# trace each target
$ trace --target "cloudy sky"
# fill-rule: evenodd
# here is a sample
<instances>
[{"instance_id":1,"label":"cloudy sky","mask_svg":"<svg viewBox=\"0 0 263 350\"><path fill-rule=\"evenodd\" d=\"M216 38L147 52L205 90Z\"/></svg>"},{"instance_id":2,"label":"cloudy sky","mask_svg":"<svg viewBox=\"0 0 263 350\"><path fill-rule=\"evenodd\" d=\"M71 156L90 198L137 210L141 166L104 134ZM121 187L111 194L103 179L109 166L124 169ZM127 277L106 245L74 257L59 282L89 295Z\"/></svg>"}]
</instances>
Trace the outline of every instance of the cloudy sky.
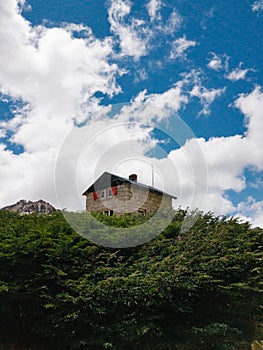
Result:
<instances>
[{"instance_id":1,"label":"cloudy sky","mask_svg":"<svg viewBox=\"0 0 263 350\"><path fill-rule=\"evenodd\" d=\"M23 198L32 200L43 199L57 206L72 209L84 209L81 193L105 170L127 177L132 172L138 173L140 182L152 184L152 167L154 171L154 185L178 197L174 205L212 211L219 215L236 215L256 226L263 224L263 93L262 89L263 25L263 1L245 0L239 1L221 0L212 2L207 0L194 1L186 0L171 1L165 0L134 1L122 0L93 1L89 0L64 1L40 0L0 0L0 206L11 204Z\"/></svg>"}]
</instances>

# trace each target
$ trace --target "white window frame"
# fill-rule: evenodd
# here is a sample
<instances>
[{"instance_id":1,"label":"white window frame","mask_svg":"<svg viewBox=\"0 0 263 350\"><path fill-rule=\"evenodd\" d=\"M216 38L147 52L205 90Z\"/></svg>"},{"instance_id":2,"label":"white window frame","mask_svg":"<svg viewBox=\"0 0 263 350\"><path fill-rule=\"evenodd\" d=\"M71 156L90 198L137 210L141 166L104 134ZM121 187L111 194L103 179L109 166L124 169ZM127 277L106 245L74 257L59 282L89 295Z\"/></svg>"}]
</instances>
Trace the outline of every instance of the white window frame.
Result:
<instances>
[{"instance_id":1,"label":"white window frame","mask_svg":"<svg viewBox=\"0 0 263 350\"><path fill-rule=\"evenodd\" d=\"M114 212L113 210L107 210L103 211L103 213L104 215L113 216Z\"/></svg>"},{"instance_id":2,"label":"white window frame","mask_svg":"<svg viewBox=\"0 0 263 350\"><path fill-rule=\"evenodd\" d=\"M138 212L141 216L146 216L146 210L144 209L139 209Z\"/></svg>"}]
</instances>

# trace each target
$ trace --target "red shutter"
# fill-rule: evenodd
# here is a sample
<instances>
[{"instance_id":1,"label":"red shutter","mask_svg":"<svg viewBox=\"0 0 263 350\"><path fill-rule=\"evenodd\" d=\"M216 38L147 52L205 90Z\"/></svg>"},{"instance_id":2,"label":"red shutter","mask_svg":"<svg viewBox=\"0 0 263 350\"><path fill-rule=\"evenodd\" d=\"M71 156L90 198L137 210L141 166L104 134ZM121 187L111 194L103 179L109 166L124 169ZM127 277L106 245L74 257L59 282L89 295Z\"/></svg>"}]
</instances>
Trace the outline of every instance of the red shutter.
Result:
<instances>
[{"instance_id":1,"label":"red shutter","mask_svg":"<svg viewBox=\"0 0 263 350\"><path fill-rule=\"evenodd\" d=\"M117 195L117 187L115 186L113 187L112 188L112 195Z\"/></svg>"},{"instance_id":2,"label":"red shutter","mask_svg":"<svg viewBox=\"0 0 263 350\"><path fill-rule=\"evenodd\" d=\"M98 199L98 195L97 192L93 192L93 199L96 200Z\"/></svg>"}]
</instances>

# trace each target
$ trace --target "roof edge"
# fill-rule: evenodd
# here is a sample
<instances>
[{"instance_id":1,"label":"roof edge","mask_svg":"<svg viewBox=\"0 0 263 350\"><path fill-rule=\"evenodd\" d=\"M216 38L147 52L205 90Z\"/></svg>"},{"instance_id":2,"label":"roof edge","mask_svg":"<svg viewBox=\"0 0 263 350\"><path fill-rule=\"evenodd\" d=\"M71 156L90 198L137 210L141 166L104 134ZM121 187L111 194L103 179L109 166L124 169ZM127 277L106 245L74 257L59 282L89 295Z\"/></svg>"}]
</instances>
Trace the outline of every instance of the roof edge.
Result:
<instances>
[{"instance_id":1,"label":"roof edge","mask_svg":"<svg viewBox=\"0 0 263 350\"><path fill-rule=\"evenodd\" d=\"M94 187L94 183L100 179L100 178L106 174L108 174L115 177L125 181L125 182L130 183L139 187L142 187L147 188L150 190L161 193L164 195L171 197L174 199L177 199L177 197L173 195L167 193L156 188L139 182L131 180L127 178L113 174L108 172L104 172L101 176L97 178L93 184L86 189L82 194L82 195L86 195L93 185Z\"/></svg>"}]
</instances>

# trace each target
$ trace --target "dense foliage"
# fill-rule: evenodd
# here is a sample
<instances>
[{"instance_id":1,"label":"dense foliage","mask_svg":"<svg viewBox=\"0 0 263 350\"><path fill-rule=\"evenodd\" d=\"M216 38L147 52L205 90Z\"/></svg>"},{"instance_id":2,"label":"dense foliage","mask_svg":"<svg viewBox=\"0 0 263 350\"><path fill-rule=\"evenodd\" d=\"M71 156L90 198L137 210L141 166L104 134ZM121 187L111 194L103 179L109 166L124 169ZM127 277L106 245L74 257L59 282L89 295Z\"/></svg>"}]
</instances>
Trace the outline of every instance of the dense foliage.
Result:
<instances>
[{"instance_id":1,"label":"dense foliage","mask_svg":"<svg viewBox=\"0 0 263 350\"><path fill-rule=\"evenodd\" d=\"M252 341L259 343L263 337L260 329L262 296L262 233L261 229L251 229L247 223L240 223L235 219L218 218L210 214L203 214L189 231L182 233L179 228L187 212L179 210L171 224L156 238L141 246L123 249L103 248L91 243L74 232L60 213L45 216L33 215L22 216L4 211L0 212L0 328L0 344L13 344L19 349L85 349L100 350L104 349L127 350L175 350L249 349ZM118 220L114 217L105 219L115 225Z\"/></svg>"}]
</instances>

